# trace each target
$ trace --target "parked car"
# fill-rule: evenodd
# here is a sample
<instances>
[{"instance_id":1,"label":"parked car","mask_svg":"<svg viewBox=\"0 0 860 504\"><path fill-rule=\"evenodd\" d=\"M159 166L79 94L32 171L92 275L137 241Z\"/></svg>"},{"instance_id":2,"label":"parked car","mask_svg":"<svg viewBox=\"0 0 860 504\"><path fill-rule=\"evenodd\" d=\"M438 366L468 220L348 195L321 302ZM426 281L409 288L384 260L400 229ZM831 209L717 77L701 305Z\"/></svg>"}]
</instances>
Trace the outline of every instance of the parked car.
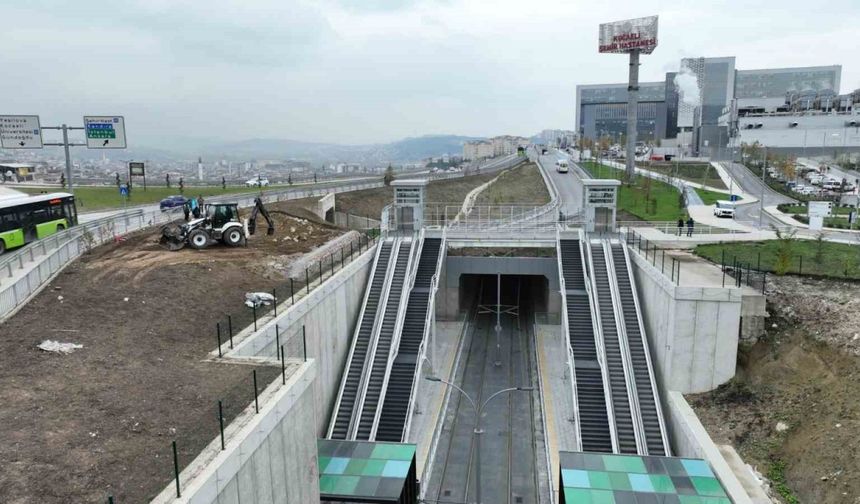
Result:
<instances>
[{"instance_id":1,"label":"parked car","mask_svg":"<svg viewBox=\"0 0 860 504\"><path fill-rule=\"evenodd\" d=\"M265 177L256 177L249 180L245 183L247 187L265 187L269 186L269 180Z\"/></svg>"},{"instance_id":2,"label":"parked car","mask_svg":"<svg viewBox=\"0 0 860 504\"><path fill-rule=\"evenodd\" d=\"M181 195L173 195L165 198L160 201L159 206L161 211L166 211L173 208L181 207L188 201L185 197Z\"/></svg>"}]
</instances>

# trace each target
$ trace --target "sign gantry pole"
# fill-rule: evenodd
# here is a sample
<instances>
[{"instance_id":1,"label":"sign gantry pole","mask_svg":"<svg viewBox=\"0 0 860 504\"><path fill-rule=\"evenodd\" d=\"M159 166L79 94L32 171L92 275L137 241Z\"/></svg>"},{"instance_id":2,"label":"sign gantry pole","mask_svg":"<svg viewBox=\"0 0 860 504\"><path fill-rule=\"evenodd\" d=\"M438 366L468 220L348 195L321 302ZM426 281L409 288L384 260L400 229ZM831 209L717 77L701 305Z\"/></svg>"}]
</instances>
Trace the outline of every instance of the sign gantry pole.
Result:
<instances>
[{"instance_id":1,"label":"sign gantry pole","mask_svg":"<svg viewBox=\"0 0 860 504\"><path fill-rule=\"evenodd\" d=\"M69 148L73 146L86 146L86 143L70 143L68 137L68 130L84 130L84 127L72 127L62 124L61 126L53 127L44 126L42 129L55 130L61 130L63 141L58 143L44 143L45 146L60 146L64 148L65 160L65 176L68 188L68 191L74 195L74 189L72 181L72 175L70 153Z\"/></svg>"}]
</instances>

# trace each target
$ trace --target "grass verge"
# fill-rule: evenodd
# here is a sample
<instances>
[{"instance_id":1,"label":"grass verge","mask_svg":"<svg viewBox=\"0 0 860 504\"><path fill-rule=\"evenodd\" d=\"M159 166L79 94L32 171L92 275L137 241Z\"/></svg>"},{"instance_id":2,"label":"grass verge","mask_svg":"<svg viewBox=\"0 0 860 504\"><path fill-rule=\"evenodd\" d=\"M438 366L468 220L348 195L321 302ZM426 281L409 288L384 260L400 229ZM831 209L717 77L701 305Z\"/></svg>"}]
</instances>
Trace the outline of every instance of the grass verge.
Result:
<instances>
[{"instance_id":1,"label":"grass verge","mask_svg":"<svg viewBox=\"0 0 860 504\"><path fill-rule=\"evenodd\" d=\"M724 257L727 264L733 264L736 260L740 263L769 272L777 272L783 268L785 273L813 275L845 279L860 279L860 246L816 240L773 240L761 242L727 243L698 245L693 252L719 265Z\"/></svg>"},{"instance_id":2,"label":"grass verge","mask_svg":"<svg viewBox=\"0 0 860 504\"><path fill-rule=\"evenodd\" d=\"M643 176L635 176L631 183L626 182L619 188L618 199L618 210L625 212L645 221L675 221L680 217L685 216L685 209L683 203L683 197L676 187L664 182ZM626 176L623 171L591 161L587 161L579 164L597 178L613 178L624 181Z\"/></svg>"},{"instance_id":3,"label":"grass verge","mask_svg":"<svg viewBox=\"0 0 860 504\"><path fill-rule=\"evenodd\" d=\"M647 162L636 165L641 168L688 181L719 189L728 189L715 169L708 163L660 163L656 162L648 163Z\"/></svg>"},{"instance_id":4,"label":"grass verge","mask_svg":"<svg viewBox=\"0 0 860 504\"><path fill-rule=\"evenodd\" d=\"M498 179L479 194L476 204L481 205L504 205L509 204L532 205L544 205L550 201L550 195L539 169L533 162L515 169L503 172Z\"/></svg>"},{"instance_id":5,"label":"grass verge","mask_svg":"<svg viewBox=\"0 0 860 504\"><path fill-rule=\"evenodd\" d=\"M116 187L93 187L81 186L74 189L79 212L118 208L122 207L124 203ZM168 188L164 186L149 187L144 191L142 186L135 186L131 196L126 204L131 206L157 203L168 196L181 194L178 187ZM224 189L220 186L185 187L184 193L185 197L196 197L202 194L203 198L228 194L253 193L255 188L237 186ZM38 194L44 191L51 192L62 192L62 189L29 188L17 188L16 189L32 194ZM267 190L274 188L274 186L270 186Z\"/></svg>"}]
</instances>

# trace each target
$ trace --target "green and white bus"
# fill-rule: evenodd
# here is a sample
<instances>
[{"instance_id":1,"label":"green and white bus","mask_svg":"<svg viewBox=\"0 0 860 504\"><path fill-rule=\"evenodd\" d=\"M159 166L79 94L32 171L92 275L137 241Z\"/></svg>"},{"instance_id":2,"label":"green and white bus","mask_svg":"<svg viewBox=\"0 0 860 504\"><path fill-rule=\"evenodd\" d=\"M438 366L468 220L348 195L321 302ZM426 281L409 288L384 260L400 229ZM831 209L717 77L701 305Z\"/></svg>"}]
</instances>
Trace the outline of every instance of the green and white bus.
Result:
<instances>
[{"instance_id":1,"label":"green and white bus","mask_svg":"<svg viewBox=\"0 0 860 504\"><path fill-rule=\"evenodd\" d=\"M22 246L34 240L43 238L77 224L77 216L74 195L66 193L52 193L0 199L0 254L6 250Z\"/></svg>"}]
</instances>

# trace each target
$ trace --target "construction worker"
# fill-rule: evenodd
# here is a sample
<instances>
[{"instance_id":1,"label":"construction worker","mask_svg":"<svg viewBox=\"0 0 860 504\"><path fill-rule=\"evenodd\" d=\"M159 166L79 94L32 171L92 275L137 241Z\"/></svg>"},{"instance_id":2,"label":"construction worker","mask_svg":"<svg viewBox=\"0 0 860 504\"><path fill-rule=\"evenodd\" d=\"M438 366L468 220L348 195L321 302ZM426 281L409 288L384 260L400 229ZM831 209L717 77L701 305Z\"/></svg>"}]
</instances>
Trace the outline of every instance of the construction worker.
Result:
<instances>
[{"instance_id":1,"label":"construction worker","mask_svg":"<svg viewBox=\"0 0 860 504\"><path fill-rule=\"evenodd\" d=\"M684 226L684 222L683 217L679 217L678 222L677 220L678 237L682 236L682 234Z\"/></svg>"},{"instance_id":2,"label":"construction worker","mask_svg":"<svg viewBox=\"0 0 860 504\"><path fill-rule=\"evenodd\" d=\"M199 218L200 216L200 210L199 208L197 199L193 197L189 199L189 204L191 212L195 219Z\"/></svg>"},{"instance_id":3,"label":"construction worker","mask_svg":"<svg viewBox=\"0 0 860 504\"><path fill-rule=\"evenodd\" d=\"M183 208L184 218L186 222L189 221L190 211L190 203L191 202L187 201L183 204Z\"/></svg>"},{"instance_id":4,"label":"construction worker","mask_svg":"<svg viewBox=\"0 0 860 504\"><path fill-rule=\"evenodd\" d=\"M687 224L687 237L691 237L693 236L694 224L692 217L689 217L686 224Z\"/></svg>"}]
</instances>

